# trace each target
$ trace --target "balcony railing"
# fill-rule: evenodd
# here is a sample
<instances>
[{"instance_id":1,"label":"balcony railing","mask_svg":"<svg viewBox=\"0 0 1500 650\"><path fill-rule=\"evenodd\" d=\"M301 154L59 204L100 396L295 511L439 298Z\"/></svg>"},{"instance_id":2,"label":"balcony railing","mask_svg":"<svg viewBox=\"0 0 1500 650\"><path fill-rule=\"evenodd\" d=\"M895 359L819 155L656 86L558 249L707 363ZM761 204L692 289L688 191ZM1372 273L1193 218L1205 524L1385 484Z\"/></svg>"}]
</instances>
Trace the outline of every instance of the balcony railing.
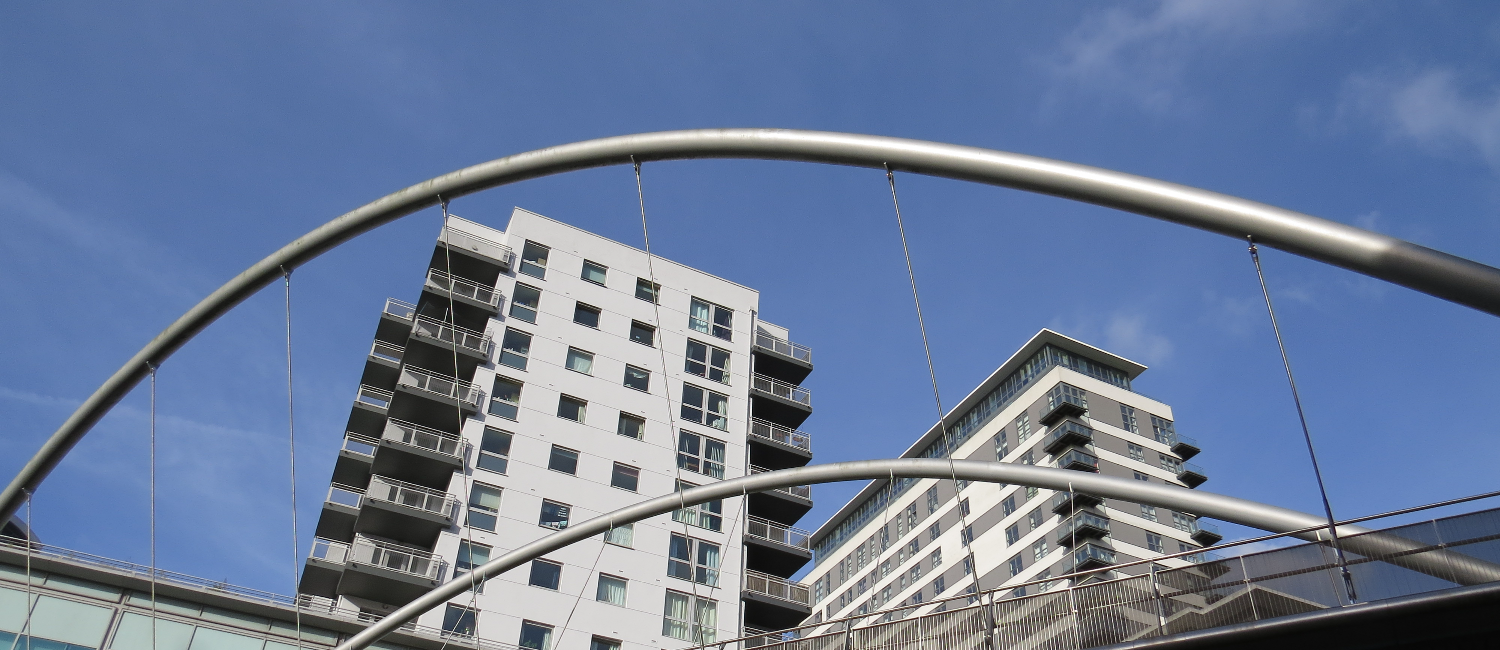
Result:
<instances>
[{"instance_id":1,"label":"balcony railing","mask_svg":"<svg viewBox=\"0 0 1500 650\"><path fill-rule=\"evenodd\" d=\"M445 243L453 249L463 249L490 258L501 264L507 272L514 262L515 254L509 247L469 233L454 229L446 226L439 238L439 243Z\"/></svg>"},{"instance_id":2,"label":"balcony railing","mask_svg":"<svg viewBox=\"0 0 1500 650\"><path fill-rule=\"evenodd\" d=\"M1066 515L1067 513L1091 506L1097 506L1103 504L1103 499L1097 496L1073 492L1059 491L1054 494L1051 500L1051 508L1054 513Z\"/></svg>"},{"instance_id":3,"label":"balcony railing","mask_svg":"<svg viewBox=\"0 0 1500 650\"><path fill-rule=\"evenodd\" d=\"M811 407L810 391L802 387L774 379L767 376L755 374L752 381L752 388L757 391L790 401L802 404Z\"/></svg>"},{"instance_id":4,"label":"balcony railing","mask_svg":"<svg viewBox=\"0 0 1500 650\"><path fill-rule=\"evenodd\" d=\"M458 434L446 432L396 419L389 419L382 437L388 441L419 448L461 459L464 442Z\"/></svg>"},{"instance_id":5,"label":"balcony railing","mask_svg":"<svg viewBox=\"0 0 1500 650\"><path fill-rule=\"evenodd\" d=\"M392 503L438 515L451 520L455 515L458 501L445 492L376 475L371 477L369 488L365 492L365 496L371 500Z\"/></svg>"},{"instance_id":6,"label":"balcony railing","mask_svg":"<svg viewBox=\"0 0 1500 650\"><path fill-rule=\"evenodd\" d=\"M804 499L811 499L811 493L810 486L806 485L801 485L797 486L792 486L776 488L773 491L780 492ZM756 474L768 472L774 470L756 466L751 466L750 469L751 474Z\"/></svg>"},{"instance_id":7,"label":"balcony railing","mask_svg":"<svg viewBox=\"0 0 1500 650\"><path fill-rule=\"evenodd\" d=\"M755 571L746 571L744 575L744 589L749 592L758 594L804 606L811 606L810 590L806 585Z\"/></svg>"},{"instance_id":8,"label":"balcony railing","mask_svg":"<svg viewBox=\"0 0 1500 650\"><path fill-rule=\"evenodd\" d=\"M487 356L491 347L491 339L485 334L423 316L418 316L415 321L413 331L417 336L435 339L444 343L452 344L456 343L460 349Z\"/></svg>"},{"instance_id":9,"label":"balcony railing","mask_svg":"<svg viewBox=\"0 0 1500 650\"><path fill-rule=\"evenodd\" d=\"M341 450L366 457L373 458L379 445L379 441L373 438L352 432L347 432Z\"/></svg>"},{"instance_id":10,"label":"balcony railing","mask_svg":"<svg viewBox=\"0 0 1500 650\"><path fill-rule=\"evenodd\" d=\"M752 516L748 518L746 526L746 534L753 537L800 549L811 550L810 543L811 533L794 527L787 526L761 518Z\"/></svg>"},{"instance_id":11,"label":"balcony railing","mask_svg":"<svg viewBox=\"0 0 1500 650\"><path fill-rule=\"evenodd\" d=\"M473 408L478 408L484 397L484 392L472 384L458 379L405 365L400 378L400 384L426 392L447 399L455 399Z\"/></svg>"},{"instance_id":12,"label":"balcony railing","mask_svg":"<svg viewBox=\"0 0 1500 650\"><path fill-rule=\"evenodd\" d=\"M309 559L318 560L334 564L343 564L349 559L350 545L343 542L316 537L309 553Z\"/></svg>"},{"instance_id":13,"label":"balcony railing","mask_svg":"<svg viewBox=\"0 0 1500 650\"><path fill-rule=\"evenodd\" d=\"M1217 526L1209 522L1199 520L1195 520L1191 534L1192 539L1197 542L1206 546L1210 546L1217 543L1224 538Z\"/></svg>"},{"instance_id":14,"label":"balcony railing","mask_svg":"<svg viewBox=\"0 0 1500 650\"><path fill-rule=\"evenodd\" d=\"M362 504L365 490L352 486L337 484L331 484L328 494L324 502L358 509Z\"/></svg>"},{"instance_id":15,"label":"balcony railing","mask_svg":"<svg viewBox=\"0 0 1500 650\"><path fill-rule=\"evenodd\" d=\"M1196 439L1181 434L1173 433L1171 441L1171 451L1183 459L1186 460L1198 454L1201 450Z\"/></svg>"},{"instance_id":16,"label":"balcony railing","mask_svg":"<svg viewBox=\"0 0 1500 650\"><path fill-rule=\"evenodd\" d=\"M1116 564L1116 556L1113 550L1091 543L1086 543L1079 546L1073 553L1074 566L1080 571Z\"/></svg>"},{"instance_id":17,"label":"balcony railing","mask_svg":"<svg viewBox=\"0 0 1500 650\"><path fill-rule=\"evenodd\" d=\"M393 298L388 298L383 309L383 313L399 319L410 320L416 315L416 306L401 300Z\"/></svg>"},{"instance_id":18,"label":"balcony railing","mask_svg":"<svg viewBox=\"0 0 1500 650\"><path fill-rule=\"evenodd\" d=\"M1071 445L1085 445L1093 442L1093 429L1078 422L1069 420L1064 422L1053 428L1044 441L1043 448L1048 454L1054 454Z\"/></svg>"},{"instance_id":19,"label":"balcony railing","mask_svg":"<svg viewBox=\"0 0 1500 650\"><path fill-rule=\"evenodd\" d=\"M389 363L400 364L404 351L404 347L383 341L375 340L368 356L373 360L384 361Z\"/></svg>"},{"instance_id":20,"label":"balcony railing","mask_svg":"<svg viewBox=\"0 0 1500 650\"><path fill-rule=\"evenodd\" d=\"M754 339L754 346L807 363L812 363L810 347L776 337L764 332L756 332Z\"/></svg>"},{"instance_id":21,"label":"balcony railing","mask_svg":"<svg viewBox=\"0 0 1500 650\"><path fill-rule=\"evenodd\" d=\"M446 273L436 269L430 269L427 280L432 285L443 295L447 294L450 290L455 297L462 297L498 308L500 296L493 286L488 287L472 281Z\"/></svg>"},{"instance_id":22,"label":"balcony railing","mask_svg":"<svg viewBox=\"0 0 1500 650\"><path fill-rule=\"evenodd\" d=\"M425 550L381 541L357 535L350 553L350 563L373 566L434 581L442 581L447 562Z\"/></svg>"},{"instance_id":23,"label":"balcony railing","mask_svg":"<svg viewBox=\"0 0 1500 650\"><path fill-rule=\"evenodd\" d=\"M390 391L362 384L357 391L356 402L382 409L388 409L394 394Z\"/></svg>"},{"instance_id":24,"label":"balcony railing","mask_svg":"<svg viewBox=\"0 0 1500 650\"><path fill-rule=\"evenodd\" d=\"M1206 472L1202 467L1192 463L1182 463L1178 469L1176 475L1177 479L1190 487L1197 487L1208 480Z\"/></svg>"},{"instance_id":25,"label":"balcony railing","mask_svg":"<svg viewBox=\"0 0 1500 650\"><path fill-rule=\"evenodd\" d=\"M1058 468L1092 472L1098 472L1098 459L1093 455L1076 448L1058 458L1056 464Z\"/></svg>"},{"instance_id":26,"label":"balcony railing","mask_svg":"<svg viewBox=\"0 0 1500 650\"><path fill-rule=\"evenodd\" d=\"M1103 537L1110 534L1110 520L1088 512L1080 512L1065 520L1058 528L1055 541L1060 545L1070 546L1079 540Z\"/></svg>"},{"instance_id":27,"label":"balcony railing","mask_svg":"<svg viewBox=\"0 0 1500 650\"><path fill-rule=\"evenodd\" d=\"M752 419L750 425L750 434L756 437L802 449L810 452L810 436L801 431L758 419Z\"/></svg>"}]
</instances>

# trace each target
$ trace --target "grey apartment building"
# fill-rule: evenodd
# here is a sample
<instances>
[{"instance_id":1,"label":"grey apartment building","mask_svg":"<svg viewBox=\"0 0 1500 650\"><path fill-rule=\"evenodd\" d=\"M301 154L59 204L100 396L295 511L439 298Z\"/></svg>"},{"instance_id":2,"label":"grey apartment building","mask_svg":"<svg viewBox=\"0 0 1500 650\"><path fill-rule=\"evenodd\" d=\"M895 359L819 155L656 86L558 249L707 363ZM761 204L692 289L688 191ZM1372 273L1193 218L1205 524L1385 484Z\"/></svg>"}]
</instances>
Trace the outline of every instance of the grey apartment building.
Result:
<instances>
[{"instance_id":1,"label":"grey apartment building","mask_svg":"<svg viewBox=\"0 0 1500 650\"><path fill-rule=\"evenodd\" d=\"M1191 550L1217 542L1221 536L1192 514L1087 495L1024 487L925 479L872 482L812 535L817 563L805 580L813 586L814 613L809 625L899 607L920 607L924 602L1081 572L1108 578L1117 564ZM1044 328L946 415L947 440L937 425L916 441L902 457L947 457L1048 466L1192 488L1207 480L1202 470L1184 461L1200 452L1193 440L1176 432L1170 406L1132 390L1132 382L1146 367ZM1185 566L1198 558L1163 560L1167 567ZM1044 582L1030 586L1032 592L1059 586Z\"/></svg>"}]
</instances>

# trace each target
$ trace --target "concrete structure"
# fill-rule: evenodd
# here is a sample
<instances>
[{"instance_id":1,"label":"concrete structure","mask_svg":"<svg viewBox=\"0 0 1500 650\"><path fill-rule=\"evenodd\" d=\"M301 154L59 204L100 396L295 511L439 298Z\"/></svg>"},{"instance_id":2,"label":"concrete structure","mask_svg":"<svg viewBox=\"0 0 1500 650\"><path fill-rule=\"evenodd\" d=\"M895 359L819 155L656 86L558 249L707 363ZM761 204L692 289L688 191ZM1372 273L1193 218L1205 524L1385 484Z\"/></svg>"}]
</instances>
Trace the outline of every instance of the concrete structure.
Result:
<instances>
[{"instance_id":1,"label":"concrete structure","mask_svg":"<svg viewBox=\"0 0 1500 650\"><path fill-rule=\"evenodd\" d=\"M814 623L1092 569L1109 578L1113 564L1190 550L1219 541L1220 535L1193 514L1066 491L987 484L964 485L948 479L900 479L872 482L812 536L818 563L805 580L814 586ZM947 439L936 425L906 451L902 457L989 460L1062 468L1192 488L1208 479L1203 470L1185 461L1200 451L1192 439L1176 433L1170 406L1131 390L1131 383L1146 367L1049 330L1040 331L946 416ZM1194 560L1165 560L1166 566L1183 566ZM967 547L971 545L976 567L971 567Z\"/></svg>"},{"instance_id":2,"label":"concrete structure","mask_svg":"<svg viewBox=\"0 0 1500 650\"><path fill-rule=\"evenodd\" d=\"M810 350L789 342L788 331L758 319L758 292L626 246L517 208L504 232L453 217L438 240L417 301L388 300L381 315L299 591L311 602L376 619L436 585L504 553L579 521L677 490L757 471L803 466L811 460L810 438L796 428L811 414L811 396L800 384L812 370ZM418 624L445 631L460 646L474 640L541 648L683 647L739 635L744 630L793 626L810 613L806 588L786 580L811 559L807 533L791 527L812 505L806 487L721 500L614 530L603 538L557 551L432 611Z\"/></svg>"}]
</instances>

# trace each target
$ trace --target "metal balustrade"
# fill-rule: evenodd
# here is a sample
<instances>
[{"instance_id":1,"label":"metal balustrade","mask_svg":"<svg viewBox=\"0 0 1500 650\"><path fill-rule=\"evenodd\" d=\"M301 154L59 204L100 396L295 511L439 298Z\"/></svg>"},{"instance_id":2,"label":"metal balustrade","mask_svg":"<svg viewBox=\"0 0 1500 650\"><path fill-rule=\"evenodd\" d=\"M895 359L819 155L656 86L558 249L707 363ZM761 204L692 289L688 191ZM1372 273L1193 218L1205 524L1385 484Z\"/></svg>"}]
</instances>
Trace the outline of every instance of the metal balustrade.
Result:
<instances>
[{"instance_id":1,"label":"metal balustrade","mask_svg":"<svg viewBox=\"0 0 1500 650\"><path fill-rule=\"evenodd\" d=\"M787 546L811 551L810 539L812 534L808 531L781 524L758 517L750 516L747 520L745 531L748 536L766 540Z\"/></svg>"},{"instance_id":2,"label":"metal balustrade","mask_svg":"<svg viewBox=\"0 0 1500 650\"><path fill-rule=\"evenodd\" d=\"M399 382L401 385L417 389L447 399L455 399L476 409L483 399L484 392L471 383L448 376L404 365Z\"/></svg>"},{"instance_id":3,"label":"metal balustrade","mask_svg":"<svg viewBox=\"0 0 1500 650\"><path fill-rule=\"evenodd\" d=\"M370 484L364 493L365 497L372 500L391 503L439 515L447 519L452 519L455 515L458 503L457 499L442 491L381 476L377 475L371 477Z\"/></svg>"},{"instance_id":4,"label":"metal balustrade","mask_svg":"<svg viewBox=\"0 0 1500 650\"><path fill-rule=\"evenodd\" d=\"M400 364L405 351L405 347L383 341L377 339L374 342L368 356L373 359L385 361Z\"/></svg>"},{"instance_id":5,"label":"metal balustrade","mask_svg":"<svg viewBox=\"0 0 1500 650\"><path fill-rule=\"evenodd\" d=\"M810 590L807 585L756 571L747 570L744 575L743 587L745 591L759 594L805 606L811 606Z\"/></svg>"},{"instance_id":6,"label":"metal balustrade","mask_svg":"<svg viewBox=\"0 0 1500 650\"><path fill-rule=\"evenodd\" d=\"M811 499L811 488L807 485L800 485L798 486L792 486L775 488L774 491L783 493L805 499ZM751 466L750 469L751 474L766 473L764 472L774 471L763 467Z\"/></svg>"},{"instance_id":7,"label":"metal balustrade","mask_svg":"<svg viewBox=\"0 0 1500 650\"><path fill-rule=\"evenodd\" d=\"M500 297L494 286L485 286L470 280L435 269L429 269L427 280L440 294L445 295L451 290L454 297L462 297L498 308Z\"/></svg>"},{"instance_id":8,"label":"metal balustrade","mask_svg":"<svg viewBox=\"0 0 1500 650\"><path fill-rule=\"evenodd\" d=\"M373 458L379 446L379 441L375 439L353 432L346 432L344 442L340 450L352 453Z\"/></svg>"},{"instance_id":9,"label":"metal balustrade","mask_svg":"<svg viewBox=\"0 0 1500 650\"><path fill-rule=\"evenodd\" d=\"M419 448L457 458L462 458L466 443L458 434L438 430L397 419L391 418L387 422L382 438L388 441Z\"/></svg>"},{"instance_id":10,"label":"metal balustrade","mask_svg":"<svg viewBox=\"0 0 1500 650\"><path fill-rule=\"evenodd\" d=\"M349 553L348 563L366 565L419 577L434 581L442 581L446 567L446 561L426 550L388 542L357 535Z\"/></svg>"},{"instance_id":11,"label":"metal balustrade","mask_svg":"<svg viewBox=\"0 0 1500 650\"><path fill-rule=\"evenodd\" d=\"M449 227L445 227L438 241L445 244L455 250L464 250L478 254L496 261L501 264L504 270L509 271L515 259L515 254L509 247L476 235Z\"/></svg>"},{"instance_id":12,"label":"metal balustrade","mask_svg":"<svg viewBox=\"0 0 1500 650\"><path fill-rule=\"evenodd\" d=\"M795 385L763 375L755 374L752 379L752 389L770 395L811 407L811 398L810 391L800 386Z\"/></svg>"},{"instance_id":13,"label":"metal balustrade","mask_svg":"<svg viewBox=\"0 0 1500 650\"><path fill-rule=\"evenodd\" d=\"M365 490L357 487L333 483L330 487L324 502L354 508L360 508L365 494Z\"/></svg>"},{"instance_id":14,"label":"metal balustrade","mask_svg":"<svg viewBox=\"0 0 1500 650\"><path fill-rule=\"evenodd\" d=\"M309 559L322 561L334 564L343 564L350 558L350 544L316 536L309 553Z\"/></svg>"},{"instance_id":15,"label":"metal balustrade","mask_svg":"<svg viewBox=\"0 0 1500 650\"><path fill-rule=\"evenodd\" d=\"M488 354L492 345L490 337L482 333L424 316L417 316L414 322L413 334L419 337L431 338L446 344L456 344L460 349L483 355Z\"/></svg>"},{"instance_id":16,"label":"metal balustrade","mask_svg":"<svg viewBox=\"0 0 1500 650\"><path fill-rule=\"evenodd\" d=\"M362 384L357 391L356 402L382 409L388 409L393 398L394 394L390 391Z\"/></svg>"},{"instance_id":17,"label":"metal balustrade","mask_svg":"<svg viewBox=\"0 0 1500 650\"><path fill-rule=\"evenodd\" d=\"M807 363L812 363L810 348L763 332L757 331L754 338L754 346Z\"/></svg>"},{"instance_id":18,"label":"metal balustrade","mask_svg":"<svg viewBox=\"0 0 1500 650\"><path fill-rule=\"evenodd\" d=\"M750 435L759 438L802 449L810 452L810 435L792 428L758 419L752 419L750 423Z\"/></svg>"},{"instance_id":19,"label":"metal balustrade","mask_svg":"<svg viewBox=\"0 0 1500 650\"><path fill-rule=\"evenodd\" d=\"M383 313L403 320L410 320L416 316L416 306L410 303L393 298L388 298L383 309Z\"/></svg>"}]
</instances>

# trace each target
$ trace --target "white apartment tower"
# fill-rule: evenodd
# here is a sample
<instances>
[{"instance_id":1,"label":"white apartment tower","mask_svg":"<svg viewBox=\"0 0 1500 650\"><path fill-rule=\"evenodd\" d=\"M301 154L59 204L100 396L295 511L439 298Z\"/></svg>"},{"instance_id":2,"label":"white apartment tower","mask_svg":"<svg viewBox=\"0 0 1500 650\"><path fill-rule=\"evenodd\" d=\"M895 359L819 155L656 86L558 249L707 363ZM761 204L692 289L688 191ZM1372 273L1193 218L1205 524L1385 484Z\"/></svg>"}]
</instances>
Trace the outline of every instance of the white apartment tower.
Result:
<instances>
[{"instance_id":1,"label":"white apartment tower","mask_svg":"<svg viewBox=\"0 0 1500 650\"><path fill-rule=\"evenodd\" d=\"M464 571L561 528L680 488L810 462L810 438L796 429L811 413L811 395L799 385L812 370L810 350L789 342L788 330L758 319L758 292L517 208L504 232L453 217L440 236L417 301L387 300L370 350L299 591L304 600L375 619ZM791 527L812 505L806 487L712 503L619 528L503 575L425 615L418 623L460 646L585 650L684 648L762 629L788 628L810 615L808 590L787 579L811 559L808 534Z\"/></svg>"},{"instance_id":2,"label":"white apartment tower","mask_svg":"<svg viewBox=\"0 0 1500 650\"><path fill-rule=\"evenodd\" d=\"M899 608L924 614L923 602L1031 583L1030 593L1059 586L1047 578L1086 571L1101 578L1117 571L1111 567L1134 560L1190 551L1222 539L1214 528L1190 514L1083 494L1023 487L926 479L872 482L813 534L817 563L806 579L813 587L815 612L809 625ZM948 437L936 425L907 450L902 457L950 457L976 460L1012 462L1082 471L1192 488L1207 480L1202 470L1183 461L1199 452L1194 440L1176 433L1170 406L1131 390L1131 383L1146 367L1050 330L1042 330L953 409L946 418ZM1200 558L1162 560L1167 567L1185 566ZM1125 572L1145 572L1149 567L1135 566Z\"/></svg>"}]
</instances>

